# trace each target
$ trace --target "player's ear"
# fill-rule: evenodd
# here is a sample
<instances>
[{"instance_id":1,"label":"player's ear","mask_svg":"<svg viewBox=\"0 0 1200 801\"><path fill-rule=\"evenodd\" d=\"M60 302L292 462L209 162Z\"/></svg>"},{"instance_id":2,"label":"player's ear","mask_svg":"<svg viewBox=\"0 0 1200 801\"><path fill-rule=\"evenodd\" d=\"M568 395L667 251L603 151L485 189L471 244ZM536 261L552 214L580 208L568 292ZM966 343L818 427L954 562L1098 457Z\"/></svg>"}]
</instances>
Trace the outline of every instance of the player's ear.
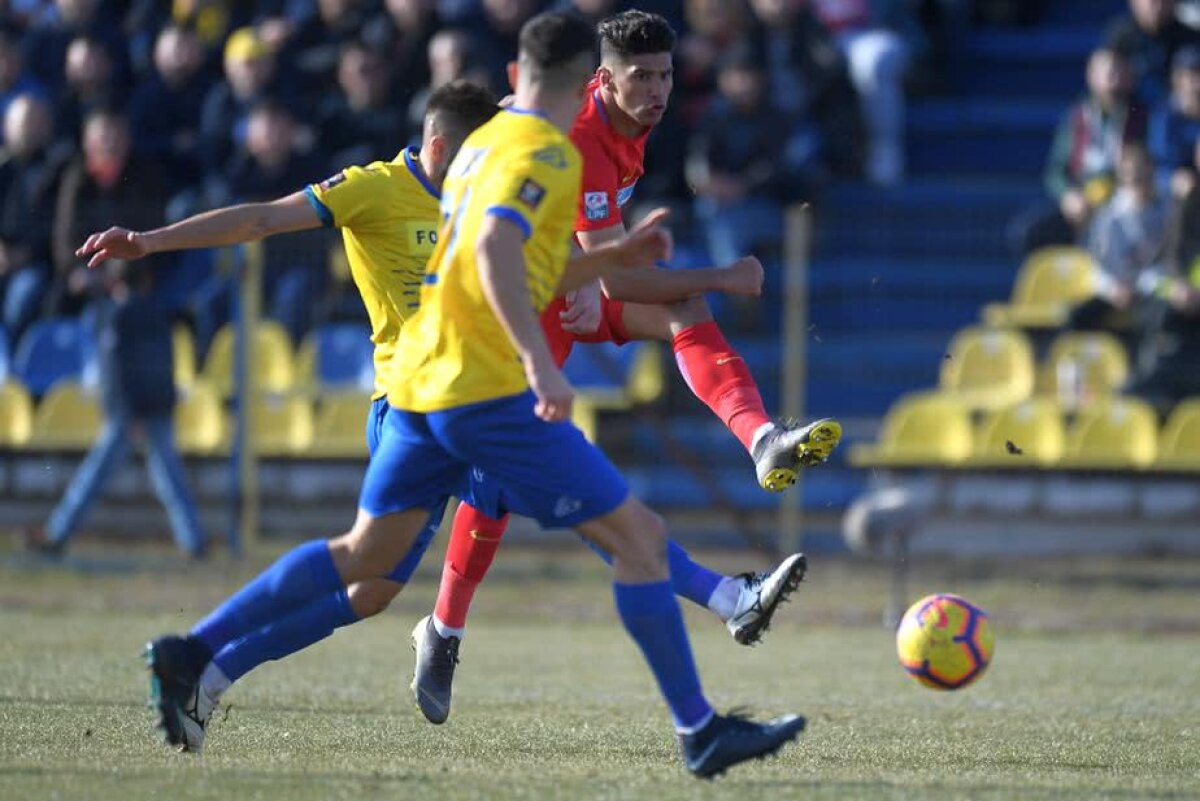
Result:
<instances>
[{"instance_id":1,"label":"player's ear","mask_svg":"<svg viewBox=\"0 0 1200 801\"><path fill-rule=\"evenodd\" d=\"M450 150L449 141L446 137L440 134L433 134L428 141L428 146L432 159L435 164L442 165L447 161Z\"/></svg>"},{"instance_id":2,"label":"player's ear","mask_svg":"<svg viewBox=\"0 0 1200 801\"><path fill-rule=\"evenodd\" d=\"M518 62L514 60L507 63L506 68L507 75L510 87L514 93L517 89L519 73Z\"/></svg>"},{"instance_id":3,"label":"player's ear","mask_svg":"<svg viewBox=\"0 0 1200 801\"><path fill-rule=\"evenodd\" d=\"M595 74L598 79L601 86L607 90L613 90L614 75L610 67L602 65L597 70Z\"/></svg>"}]
</instances>

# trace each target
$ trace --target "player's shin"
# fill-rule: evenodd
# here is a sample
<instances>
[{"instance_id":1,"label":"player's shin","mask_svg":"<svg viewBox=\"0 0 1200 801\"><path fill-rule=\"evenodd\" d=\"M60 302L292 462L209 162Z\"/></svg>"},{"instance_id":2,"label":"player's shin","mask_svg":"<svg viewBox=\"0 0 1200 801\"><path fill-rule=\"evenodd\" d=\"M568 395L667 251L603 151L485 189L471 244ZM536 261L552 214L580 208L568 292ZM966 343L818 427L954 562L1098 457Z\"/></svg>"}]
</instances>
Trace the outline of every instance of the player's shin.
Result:
<instances>
[{"instance_id":1,"label":"player's shin","mask_svg":"<svg viewBox=\"0 0 1200 801\"><path fill-rule=\"evenodd\" d=\"M715 322L705 321L687 327L674 336L672 343L679 369L692 392L713 411L739 440L747 450L751 450L756 432L771 424L756 383L743 359L728 343Z\"/></svg>"},{"instance_id":2,"label":"player's shin","mask_svg":"<svg viewBox=\"0 0 1200 801\"><path fill-rule=\"evenodd\" d=\"M488 517L466 503L461 503L455 514L434 613L434 624L441 636L462 638L470 606L475 592L491 566L508 522L508 514L498 520Z\"/></svg>"}]
</instances>

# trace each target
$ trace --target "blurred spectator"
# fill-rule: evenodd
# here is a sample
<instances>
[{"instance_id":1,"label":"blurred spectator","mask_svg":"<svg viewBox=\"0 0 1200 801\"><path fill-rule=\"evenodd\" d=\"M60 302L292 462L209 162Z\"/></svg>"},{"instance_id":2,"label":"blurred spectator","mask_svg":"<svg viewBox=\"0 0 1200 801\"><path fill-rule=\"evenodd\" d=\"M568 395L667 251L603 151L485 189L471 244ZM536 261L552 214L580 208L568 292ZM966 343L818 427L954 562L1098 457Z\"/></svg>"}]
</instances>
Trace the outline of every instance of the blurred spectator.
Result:
<instances>
[{"instance_id":1,"label":"blurred spectator","mask_svg":"<svg viewBox=\"0 0 1200 801\"><path fill-rule=\"evenodd\" d=\"M716 0L684 0L684 11L687 29L680 39L677 51L675 82L676 105L680 108L686 125L694 126L705 113L709 102L716 88L718 63L723 53L746 35L749 19L742 4Z\"/></svg>"},{"instance_id":2,"label":"blurred spectator","mask_svg":"<svg viewBox=\"0 0 1200 801\"><path fill-rule=\"evenodd\" d=\"M75 256L75 251L91 232L103 230L118 219L142 231L163 225L167 193L164 174L160 166L132 152L129 119L123 114L108 109L91 112L84 124L82 136L82 152L66 169L58 191L52 245L56 277L53 295L56 314L76 314L81 311L90 283L86 262Z\"/></svg>"},{"instance_id":3,"label":"blurred spectator","mask_svg":"<svg viewBox=\"0 0 1200 801\"><path fill-rule=\"evenodd\" d=\"M1145 115L1132 103L1129 61L1122 52L1101 46L1091 54L1086 68L1088 95L1068 109L1057 129L1045 171L1045 187L1057 206L1049 213L1040 212L1018 221L1016 234L1025 253L1046 245L1073 244L1081 239L1094 211L1108 201L1112 194L1113 180L1118 154L1125 143L1143 140L1145 133Z\"/></svg>"},{"instance_id":4,"label":"blurred spectator","mask_svg":"<svg viewBox=\"0 0 1200 801\"><path fill-rule=\"evenodd\" d=\"M607 17L629 8L631 4L625 0L559 0L553 8L558 11L572 12L594 24L598 23Z\"/></svg>"},{"instance_id":5,"label":"blurred spectator","mask_svg":"<svg viewBox=\"0 0 1200 801\"><path fill-rule=\"evenodd\" d=\"M1188 46L1177 51L1173 60L1171 76L1171 93L1168 100L1155 109L1148 122L1147 144L1159 170L1159 185L1165 192L1169 187L1171 195L1178 198L1188 194L1196 179L1193 163L1194 144L1200 136L1200 46Z\"/></svg>"},{"instance_id":6,"label":"blurred spectator","mask_svg":"<svg viewBox=\"0 0 1200 801\"><path fill-rule=\"evenodd\" d=\"M58 137L74 143L82 127L83 120L91 111L114 105L115 97L114 66L113 58L99 39L81 37L72 41L67 50L65 74L66 82L59 97L55 117L55 123Z\"/></svg>"},{"instance_id":7,"label":"blurred spectator","mask_svg":"<svg viewBox=\"0 0 1200 801\"><path fill-rule=\"evenodd\" d=\"M393 100L390 90L390 74L381 53L360 42L352 42L343 47L338 69L338 83L341 91L325 100L319 112L322 156L327 158L330 173L349 164L365 163L392 156L401 149L407 138L405 114Z\"/></svg>"},{"instance_id":8,"label":"blurred spectator","mask_svg":"<svg viewBox=\"0 0 1200 801\"><path fill-rule=\"evenodd\" d=\"M48 86L58 86L63 82L68 48L71 42L81 37L97 40L112 58L120 60L115 66L115 74L123 80L127 74L125 60L125 43L116 16L103 13L101 0L55 0L56 14L34 26L25 37L26 61L33 73Z\"/></svg>"},{"instance_id":9,"label":"blurred spectator","mask_svg":"<svg viewBox=\"0 0 1200 801\"><path fill-rule=\"evenodd\" d=\"M782 234L782 205L802 196L819 170L813 133L774 106L766 89L767 79L759 59L751 46L741 45L723 56L718 73L718 94L692 142L688 177L697 195L696 210L705 227L710 254L717 264L731 263L742 256L766 248L765 257L776 255Z\"/></svg>"},{"instance_id":10,"label":"blurred spectator","mask_svg":"<svg viewBox=\"0 0 1200 801\"><path fill-rule=\"evenodd\" d=\"M786 112L813 121L820 130L825 161L836 175L857 176L862 172L864 136L860 110L845 60L831 34L806 6L787 0L752 0L756 23L752 33L753 46L765 57L773 102Z\"/></svg>"},{"instance_id":11,"label":"blurred spectator","mask_svg":"<svg viewBox=\"0 0 1200 801\"><path fill-rule=\"evenodd\" d=\"M48 99L50 94L45 86L26 68L22 49L20 31L9 25L0 25L0 118L2 118L10 103L17 97L24 94L35 95L43 99ZM0 138L0 146L4 142Z\"/></svg>"},{"instance_id":12,"label":"blurred spectator","mask_svg":"<svg viewBox=\"0 0 1200 801\"><path fill-rule=\"evenodd\" d=\"M865 172L867 178L879 185L894 185L903 178L905 157L904 127L905 109L904 80L908 57L903 40L893 32L876 25L872 15L870 0L810 0L818 17L833 33L848 62L850 73L860 99L868 136Z\"/></svg>"},{"instance_id":13,"label":"blurred spectator","mask_svg":"<svg viewBox=\"0 0 1200 801\"><path fill-rule=\"evenodd\" d=\"M316 0L317 13L308 17L291 32L282 48L278 50L278 62L299 76L302 91L306 96L315 98L334 87L342 46L357 38L367 20L365 0Z\"/></svg>"},{"instance_id":14,"label":"blurred spectator","mask_svg":"<svg viewBox=\"0 0 1200 801\"><path fill-rule=\"evenodd\" d=\"M454 80L462 79L492 89L489 72L475 57L478 47L475 37L465 30L450 29L440 31L431 38L428 47L429 84L414 96L408 108L408 130L420 132L430 94L438 88ZM507 81L502 85L507 87Z\"/></svg>"},{"instance_id":15,"label":"blurred spectator","mask_svg":"<svg viewBox=\"0 0 1200 801\"><path fill-rule=\"evenodd\" d=\"M430 40L443 25L434 0L385 0L385 13L377 15L365 28L362 35L364 41L384 55L386 63L391 72L391 82L399 103L405 108L420 88L426 86L430 80L427 52Z\"/></svg>"},{"instance_id":16,"label":"blurred spectator","mask_svg":"<svg viewBox=\"0 0 1200 801\"><path fill-rule=\"evenodd\" d=\"M482 13L476 17L475 31L480 49L479 60L488 72L487 87L508 87L506 67L508 63L516 57L519 32L524 23L541 10L545 0L482 0Z\"/></svg>"},{"instance_id":17,"label":"blurred spectator","mask_svg":"<svg viewBox=\"0 0 1200 801\"><path fill-rule=\"evenodd\" d=\"M1098 268L1095 296L1072 309L1066 327L1075 330L1107 330L1130 327L1145 328L1147 307L1145 299L1153 294L1155 275L1161 273L1165 248L1170 205L1168 198L1158 195L1155 184L1154 165L1143 145L1130 143L1122 149L1117 167L1118 185L1112 200L1098 211L1089 231L1089 249Z\"/></svg>"},{"instance_id":18,"label":"blurred spectator","mask_svg":"<svg viewBox=\"0 0 1200 801\"><path fill-rule=\"evenodd\" d=\"M208 88L203 71L203 50L194 32L175 25L169 25L160 32L154 48L153 71L138 84L129 103L135 150L159 161L165 168L172 190L181 190L198 182L201 177L200 137L202 104Z\"/></svg>"},{"instance_id":19,"label":"blurred spectator","mask_svg":"<svg viewBox=\"0 0 1200 801\"><path fill-rule=\"evenodd\" d=\"M63 167L70 154L69 149L52 145L52 125L49 108L42 100L30 95L22 95L11 103L4 117L5 147L0 156L0 295L3 301L0 319L15 342L37 313L50 276L50 239L56 192Z\"/></svg>"},{"instance_id":20,"label":"blurred spectator","mask_svg":"<svg viewBox=\"0 0 1200 801\"><path fill-rule=\"evenodd\" d=\"M1169 84L1170 72L1176 52L1186 45L1200 44L1200 33L1182 24L1175 16L1176 0L1129 0L1129 15L1110 22L1106 37L1106 46L1123 52L1129 58L1133 72L1133 87L1144 102L1156 103L1164 100Z\"/></svg>"},{"instance_id":21,"label":"blurred spectator","mask_svg":"<svg viewBox=\"0 0 1200 801\"><path fill-rule=\"evenodd\" d=\"M96 315L95 340L97 344L102 400L105 422L100 435L75 474L62 499L49 518L45 531L30 532L28 547L48 555L60 555L87 512L114 473L124 464L133 445L144 446L151 483L167 512L176 544L192 558L203 558L206 544L194 503L186 484L186 474L175 446L172 414L176 400L170 319L151 292L152 274L140 265L117 263L109 268L110 299L102 303Z\"/></svg>"}]
</instances>

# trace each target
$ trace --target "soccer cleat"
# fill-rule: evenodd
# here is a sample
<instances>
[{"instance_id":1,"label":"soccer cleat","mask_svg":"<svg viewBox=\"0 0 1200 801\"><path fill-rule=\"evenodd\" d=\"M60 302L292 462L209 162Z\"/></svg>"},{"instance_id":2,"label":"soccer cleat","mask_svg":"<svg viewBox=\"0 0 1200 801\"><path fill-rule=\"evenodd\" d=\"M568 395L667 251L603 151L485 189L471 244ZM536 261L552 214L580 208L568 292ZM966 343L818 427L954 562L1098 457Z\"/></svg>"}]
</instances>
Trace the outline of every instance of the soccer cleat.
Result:
<instances>
[{"instance_id":1,"label":"soccer cleat","mask_svg":"<svg viewBox=\"0 0 1200 801\"><path fill-rule=\"evenodd\" d=\"M199 672L194 666L195 659L186 639L168 634L147 644L144 655L151 674L149 704L159 712L156 727L162 731L165 742L184 752L201 752L205 739L207 725L217 704L200 685Z\"/></svg>"},{"instance_id":2,"label":"soccer cleat","mask_svg":"<svg viewBox=\"0 0 1200 801\"><path fill-rule=\"evenodd\" d=\"M687 769L698 777L712 779L734 765L753 758L763 758L776 752L784 744L796 738L805 729L806 719L796 715L787 715L762 723L753 722L738 714L731 714L727 716L714 715L711 721L697 732L679 735L680 744Z\"/></svg>"},{"instance_id":3,"label":"soccer cleat","mask_svg":"<svg viewBox=\"0 0 1200 801\"><path fill-rule=\"evenodd\" d=\"M755 463L757 476L761 487L770 492L781 492L795 483L799 468L811 467L826 461L841 440L842 432L840 424L833 419L822 419L801 427L791 422L781 422L762 435L754 445L751 454Z\"/></svg>"},{"instance_id":4,"label":"soccer cleat","mask_svg":"<svg viewBox=\"0 0 1200 801\"><path fill-rule=\"evenodd\" d=\"M739 574L736 578L742 581L734 613L726 622L727 628L739 644L748 645L756 644L769 626L774 612L799 586L805 575L807 563L805 555L797 553L786 558L772 571Z\"/></svg>"},{"instance_id":5,"label":"soccer cleat","mask_svg":"<svg viewBox=\"0 0 1200 801\"><path fill-rule=\"evenodd\" d=\"M431 614L419 621L412 631L412 646L416 656L416 664L411 688L419 709L428 721L435 724L444 723L449 716L454 672L459 661L458 652L461 638L455 637L444 638L437 632Z\"/></svg>"}]
</instances>

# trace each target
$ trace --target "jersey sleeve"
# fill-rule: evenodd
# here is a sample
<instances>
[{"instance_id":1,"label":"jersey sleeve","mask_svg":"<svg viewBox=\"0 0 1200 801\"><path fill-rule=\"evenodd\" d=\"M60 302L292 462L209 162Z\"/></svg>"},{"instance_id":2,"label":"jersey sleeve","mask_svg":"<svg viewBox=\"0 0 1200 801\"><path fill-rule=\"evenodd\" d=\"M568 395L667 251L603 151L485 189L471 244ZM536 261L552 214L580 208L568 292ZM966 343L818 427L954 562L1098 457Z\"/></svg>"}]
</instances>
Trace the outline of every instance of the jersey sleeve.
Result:
<instances>
[{"instance_id":1,"label":"jersey sleeve","mask_svg":"<svg viewBox=\"0 0 1200 801\"><path fill-rule=\"evenodd\" d=\"M622 222L621 210L618 203L619 177L617 165L607 153L598 140L592 137L582 137L574 141L582 157L582 182L581 191L577 200L576 231L591 231L605 229Z\"/></svg>"},{"instance_id":2,"label":"jersey sleeve","mask_svg":"<svg viewBox=\"0 0 1200 801\"><path fill-rule=\"evenodd\" d=\"M504 218L518 226L526 239L544 218L565 203L571 203L579 185L578 157L559 144L551 144L511 157L483 188L484 213Z\"/></svg>"},{"instance_id":3,"label":"jersey sleeve","mask_svg":"<svg viewBox=\"0 0 1200 801\"><path fill-rule=\"evenodd\" d=\"M306 197L325 227L367 228L385 223L386 203L380 203L380 193L386 191L388 183L382 169L373 164L365 167L354 166L346 168L321 182L309 185L305 190Z\"/></svg>"}]
</instances>

